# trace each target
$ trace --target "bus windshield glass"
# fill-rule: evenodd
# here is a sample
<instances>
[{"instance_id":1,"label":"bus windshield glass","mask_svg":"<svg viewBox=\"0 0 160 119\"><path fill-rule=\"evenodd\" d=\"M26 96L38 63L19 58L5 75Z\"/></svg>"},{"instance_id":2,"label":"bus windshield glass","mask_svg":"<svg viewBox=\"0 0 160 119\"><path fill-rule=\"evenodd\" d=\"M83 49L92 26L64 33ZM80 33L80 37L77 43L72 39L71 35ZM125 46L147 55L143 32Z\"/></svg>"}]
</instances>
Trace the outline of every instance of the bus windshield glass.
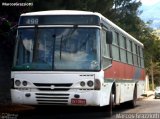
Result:
<instances>
[{"instance_id":1,"label":"bus windshield glass","mask_svg":"<svg viewBox=\"0 0 160 119\"><path fill-rule=\"evenodd\" d=\"M13 70L19 70L26 71L24 70L39 71L44 70L48 71L59 70L73 70L71 71L78 70L100 70L100 45L98 41L100 40L100 30L97 28L71 27L67 28L61 27L55 27L57 28L52 27L48 28L44 27L42 28L34 27L32 28L19 28L18 31L16 47L14 61Z\"/></svg>"}]
</instances>

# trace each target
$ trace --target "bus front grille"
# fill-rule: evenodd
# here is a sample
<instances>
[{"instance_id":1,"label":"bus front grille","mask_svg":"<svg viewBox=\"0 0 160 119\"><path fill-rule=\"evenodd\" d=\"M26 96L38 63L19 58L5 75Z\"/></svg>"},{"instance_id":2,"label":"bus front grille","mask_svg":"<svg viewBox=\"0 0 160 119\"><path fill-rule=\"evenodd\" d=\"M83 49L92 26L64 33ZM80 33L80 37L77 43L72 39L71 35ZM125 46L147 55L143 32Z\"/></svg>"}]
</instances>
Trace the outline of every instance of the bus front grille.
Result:
<instances>
[{"instance_id":1,"label":"bus front grille","mask_svg":"<svg viewBox=\"0 0 160 119\"><path fill-rule=\"evenodd\" d=\"M36 99L38 103L38 104L53 105L67 105L68 104L69 94L58 94L44 93L36 93L35 96L36 94Z\"/></svg>"},{"instance_id":2,"label":"bus front grille","mask_svg":"<svg viewBox=\"0 0 160 119\"><path fill-rule=\"evenodd\" d=\"M71 88L72 84L73 83L57 83L59 84L55 83L56 84L48 83L35 83L33 84L37 87L36 88L42 91L67 91Z\"/></svg>"}]
</instances>

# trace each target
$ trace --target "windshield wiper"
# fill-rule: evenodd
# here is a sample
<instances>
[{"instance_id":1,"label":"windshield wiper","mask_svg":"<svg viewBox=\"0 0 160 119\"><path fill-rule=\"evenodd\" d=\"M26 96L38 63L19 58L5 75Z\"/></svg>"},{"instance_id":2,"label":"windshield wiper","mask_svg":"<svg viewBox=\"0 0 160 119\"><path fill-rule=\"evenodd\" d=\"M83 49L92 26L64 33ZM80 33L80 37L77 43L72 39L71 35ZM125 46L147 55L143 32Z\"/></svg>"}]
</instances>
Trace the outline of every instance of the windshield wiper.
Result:
<instances>
[{"instance_id":1,"label":"windshield wiper","mask_svg":"<svg viewBox=\"0 0 160 119\"><path fill-rule=\"evenodd\" d=\"M54 68L54 59L55 55L54 57L55 51L55 44L56 38L56 34L54 34L52 35L53 39L52 46L53 46L52 51L52 71Z\"/></svg>"},{"instance_id":2,"label":"windshield wiper","mask_svg":"<svg viewBox=\"0 0 160 119\"><path fill-rule=\"evenodd\" d=\"M60 41L60 61L61 59L62 46L63 34Z\"/></svg>"},{"instance_id":3,"label":"windshield wiper","mask_svg":"<svg viewBox=\"0 0 160 119\"><path fill-rule=\"evenodd\" d=\"M14 63L13 65L15 68L16 64L16 61L18 61L18 56L17 58L18 52L16 51L18 51L20 43L22 42L22 35L21 37L22 33L21 30L16 38L17 42L15 46L16 52L15 56L14 57L14 61L13 59Z\"/></svg>"},{"instance_id":4,"label":"windshield wiper","mask_svg":"<svg viewBox=\"0 0 160 119\"><path fill-rule=\"evenodd\" d=\"M37 39L38 35L37 37L38 33L38 27L39 26L35 25L35 34L34 39L33 52L33 62L36 62L37 61L37 57L38 51L37 53L38 49L37 51L38 45L38 37Z\"/></svg>"}]
</instances>

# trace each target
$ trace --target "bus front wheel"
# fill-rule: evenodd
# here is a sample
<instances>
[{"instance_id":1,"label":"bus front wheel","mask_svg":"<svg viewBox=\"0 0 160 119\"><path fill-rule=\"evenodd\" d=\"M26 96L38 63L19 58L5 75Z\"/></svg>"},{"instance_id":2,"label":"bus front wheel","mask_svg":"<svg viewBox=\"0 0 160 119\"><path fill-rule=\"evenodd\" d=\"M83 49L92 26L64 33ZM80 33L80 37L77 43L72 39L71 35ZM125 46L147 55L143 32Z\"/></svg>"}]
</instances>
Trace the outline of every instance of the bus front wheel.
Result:
<instances>
[{"instance_id":1,"label":"bus front wheel","mask_svg":"<svg viewBox=\"0 0 160 119\"><path fill-rule=\"evenodd\" d=\"M107 105L105 109L106 109L107 112L107 116L110 117L112 116L112 112L114 111L112 111L114 104L114 94L111 93L110 96L109 105Z\"/></svg>"}]
</instances>

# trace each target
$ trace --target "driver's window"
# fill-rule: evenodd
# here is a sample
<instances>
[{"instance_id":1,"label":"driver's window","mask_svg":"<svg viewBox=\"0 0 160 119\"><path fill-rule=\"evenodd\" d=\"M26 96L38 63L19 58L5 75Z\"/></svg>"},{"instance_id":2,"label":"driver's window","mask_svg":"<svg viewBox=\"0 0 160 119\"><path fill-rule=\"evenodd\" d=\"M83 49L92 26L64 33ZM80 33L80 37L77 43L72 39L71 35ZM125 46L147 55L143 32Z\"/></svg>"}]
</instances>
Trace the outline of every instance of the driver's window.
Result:
<instances>
[{"instance_id":1,"label":"driver's window","mask_svg":"<svg viewBox=\"0 0 160 119\"><path fill-rule=\"evenodd\" d=\"M101 37L102 43L102 66L104 69L108 68L111 64L112 63L111 54L111 50L110 45L106 43L106 30L103 29L101 35L102 33Z\"/></svg>"}]
</instances>

